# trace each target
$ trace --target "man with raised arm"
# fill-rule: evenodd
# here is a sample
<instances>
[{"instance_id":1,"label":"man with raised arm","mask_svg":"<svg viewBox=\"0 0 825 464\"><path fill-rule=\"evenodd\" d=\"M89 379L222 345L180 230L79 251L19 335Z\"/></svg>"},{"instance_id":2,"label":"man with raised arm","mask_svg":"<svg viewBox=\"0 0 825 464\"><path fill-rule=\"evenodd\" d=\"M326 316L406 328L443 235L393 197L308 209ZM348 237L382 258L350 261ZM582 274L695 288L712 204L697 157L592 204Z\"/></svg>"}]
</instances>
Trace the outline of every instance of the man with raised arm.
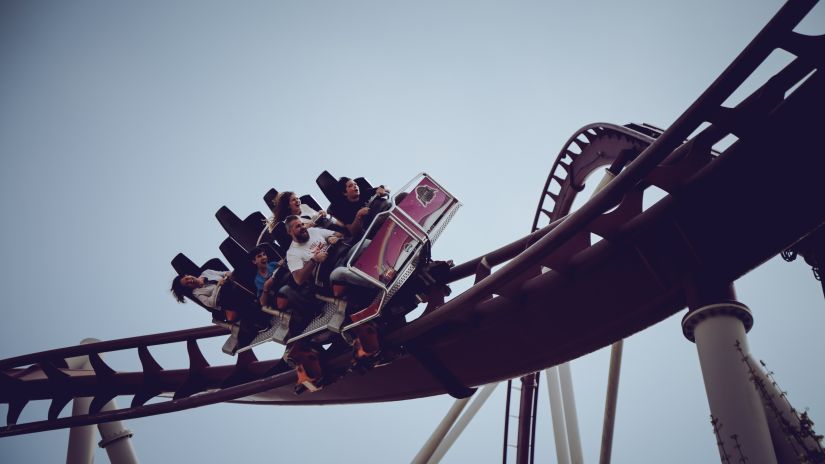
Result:
<instances>
[{"instance_id":1,"label":"man with raised arm","mask_svg":"<svg viewBox=\"0 0 825 464\"><path fill-rule=\"evenodd\" d=\"M286 218L285 223L288 233L292 239L286 258L288 268L296 285L296 289L288 285L282 286L279 292L288 299L289 307L293 308L293 315L297 315L296 325L308 323L316 312L320 309L322 302L315 298L316 287L313 280L313 275L316 269L327 257L327 250L328 246L337 242L342 234L326 229L313 227L308 229L298 216L293 215Z\"/></svg>"},{"instance_id":2,"label":"man with raised arm","mask_svg":"<svg viewBox=\"0 0 825 464\"><path fill-rule=\"evenodd\" d=\"M287 231L292 239L286 258L288 267L296 284L301 287L311 283L313 273L317 265L324 261L327 257L327 247L336 242L342 234L327 229L315 228L307 228L297 215L286 217L285 223Z\"/></svg>"}]
</instances>

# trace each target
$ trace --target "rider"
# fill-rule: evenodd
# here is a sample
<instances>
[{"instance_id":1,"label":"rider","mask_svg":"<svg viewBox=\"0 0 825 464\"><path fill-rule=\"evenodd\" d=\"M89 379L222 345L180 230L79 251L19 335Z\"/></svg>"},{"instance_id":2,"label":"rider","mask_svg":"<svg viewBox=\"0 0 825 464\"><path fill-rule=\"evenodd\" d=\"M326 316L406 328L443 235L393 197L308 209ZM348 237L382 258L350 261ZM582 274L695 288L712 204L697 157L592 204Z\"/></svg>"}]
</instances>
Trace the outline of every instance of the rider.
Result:
<instances>
[{"instance_id":1,"label":"rider","mask_svg":"<svg viewBox=\"0 0 825 464\"><path fill-rule=\"evenodd\" d=\"M280 286L286 283L285 274L278 272L285 264L285 260L275 261L270 261L266 251L263 247L258 246L252 249L249 254L252 258L252 262L256 267L255 285L257 290L257 296L259 303L262 307L271 306L274 300L274 293Z\"/></svg>"},{"instance_id":2,"label":"rider","mask_svg":"<svg viewBox=\"0 0 825 464\"><path fill-rule=\"evenodd\" d=\"M329 209L330 213L341 221L346 228L350 235L357 236L363 231L364 226L369 224L364 224L364 218L371 212L368 206L370 199L374 196L382 196L390 192L383 185L374 188L367 191L361 192L359 186L353 179L346 177L341 177L338 181L338 189L342 196L341 200L332 204Z\"/></svg>"},{"instance_id":3,"label":"rider","mask_svg":"<svg viewBox=\"0 0 825 464\"><path fill-rule=\"evenodd\" d=\"M180 303L185 303L184 295L195 299L208 309L217 312L223 311L228 321L233 322L239 319L240 335L240 340L242 344L248 343L254 336L256 332L270 327L264 320L267 316L261 312L251 292L232 280L232 273L207 269L198 276L178 274L173 280L171 290L176 299Z\"/></svg>"},{"instance_id":4,"label":"rider","mask_svg":"<svg viewBox=\"0 0 825 464\"><path fill-rule=\"evenodd\" d=\"M299 315L308 318L320 307L320 301L313 297L317 290L313 280L313 274L317 266L327 258L327 250L328 246L337 242L342 237L340 233L325 229L314 227L308 229L298 216L292 215L286 218L285 223L292 242L288 250L286 259L288 268L297 287L283 286L279 292L286 296L291 307L298 310Z\"/></svg>"},{"instance_id":5,"label":"rider","mask_svg":"<svg viewBox=\"0 0 825 464\"><path fill-rule=\"evenodd\" d=\"M330 228L334 223L330 219L324 210L317 211L313 210L310 206L302 202L300 198L293 191L285 191L279 193L273 201L275 208L273 219L273 223L277 223L283 221L287 217L291 215L298 215L308 228L316 226L326 228Z\"/></svg>"}]
</instances>

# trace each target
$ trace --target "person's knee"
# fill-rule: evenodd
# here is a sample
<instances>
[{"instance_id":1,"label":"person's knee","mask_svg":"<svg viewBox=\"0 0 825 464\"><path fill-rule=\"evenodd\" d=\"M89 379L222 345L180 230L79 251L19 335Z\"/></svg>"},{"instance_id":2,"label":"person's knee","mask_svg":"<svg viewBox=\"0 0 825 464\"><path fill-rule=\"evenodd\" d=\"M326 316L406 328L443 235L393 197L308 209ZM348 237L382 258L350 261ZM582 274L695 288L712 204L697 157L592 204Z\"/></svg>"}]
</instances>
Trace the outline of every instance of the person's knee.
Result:
<instances>
[{"instance_id":1,"label":"person's knee","mask_svg":"<svg viewBox=\"0 0 825 464\"><path fill-rule=\"evenodd\" d=\"M292 287L288 285L283 285L276 293L276 306L279 310L283 310L289 307L295 306L298 300L297 293Z\"/></svg>"},{"instance_id":2,"label":"person's knee","mask_svg":"<svg viewBox=\"0 0 825 464\"><path fill-rule=\"evenodd\" d=\"M334 283L345 284L367 287L372 285L370 281L363 277L355 273L347 267L338 267L330 274L330 281Z\"/></svg>"},{"instance_id":3,"label":"person's knee","mask_svg":"<svg viewBox=\"0 0 825 464\"><path fill-rule=\"evenodd\" d=\"M330 281L333 282L343 282L344 280L343 274L346 272L347 268L345 267L336 267L330 274Z\"/></svg>"},{"instance_id":4,"label":"person's knee","mask_svg":"<svg viewBox=\"0 0 825 464\"><path fill-rule=\"evenodd\" d=\"M333 270L330 275L330 282L335 283L339 283L350 284L354 281L352 273L347 267L338 267Z\"/></svg>"}]
</instances>

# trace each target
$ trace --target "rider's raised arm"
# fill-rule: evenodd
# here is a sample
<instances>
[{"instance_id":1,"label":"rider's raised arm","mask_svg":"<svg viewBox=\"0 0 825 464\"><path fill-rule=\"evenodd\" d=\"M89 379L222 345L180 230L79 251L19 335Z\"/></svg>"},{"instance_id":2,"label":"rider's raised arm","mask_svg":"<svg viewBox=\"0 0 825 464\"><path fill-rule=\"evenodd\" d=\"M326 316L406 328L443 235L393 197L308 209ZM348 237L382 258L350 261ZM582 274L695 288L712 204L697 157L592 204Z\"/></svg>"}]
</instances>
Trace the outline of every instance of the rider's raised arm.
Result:
<instances>
[{"instance_id":1,"label":"rider's raised arm","mask_svg":"<svg viewBox=\"0 0 825 464\"><path fill-rule=\"evenodd\" d=\"M306 282L311 281L312 275L316 266L320 262L314 257L309 260L304 262L302 267L299 268L292 272L293 278L298 286L302 285Z\"/></svg>"}]
</instances>

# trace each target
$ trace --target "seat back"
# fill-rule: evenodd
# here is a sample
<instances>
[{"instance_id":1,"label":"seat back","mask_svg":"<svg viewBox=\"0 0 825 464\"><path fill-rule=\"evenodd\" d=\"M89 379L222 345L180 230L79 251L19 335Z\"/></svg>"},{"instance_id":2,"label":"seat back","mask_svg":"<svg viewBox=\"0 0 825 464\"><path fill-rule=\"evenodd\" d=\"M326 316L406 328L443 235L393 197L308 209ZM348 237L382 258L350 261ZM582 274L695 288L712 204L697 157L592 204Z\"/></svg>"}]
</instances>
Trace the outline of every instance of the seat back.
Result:
<instances>
[{"instance_id":1,"label":"seat back","mask_svg":"<svg viewBox=\"0 0 825 464\"><path fill-rule=\"evenodd\" d=\"M354 179L354 180L359 187L360 191L362 191L362 192L371 190L373 187L371 183L366 179L363 177L359 177Z\"/></svg>"},{"instance_id":2,"label":"seat back","mask_svg":"<svg viewBox=\"0 0 825 464\"><path fill-rule=\"evenodd\" d=\"M311 195L307 194L300 197L301 202L307 205L313 209L317 211L325 209L319 205L319 204Z\"/></svg>"},{"instance_id":3,"label":"seat back","mask_svg":"<svg viewBox=\"0 0 825 464\"><path fill-rule=\"evenodd\" d=\"M205 270L210 269L220 271L229 271L227 267L219 258L212 258L202 265L198 266L190 259L182 253L178 253L171 261L172 266L177 273L198 276ZM187 296L186 298L201 307L210 312L214 320L222 321L226 319L226 314L222 311L218 311L203 305L198 299Z\"/></svg>"},{"instance_id":4,"label":"seat back","mask_svg":"<svg viewBox=\"0 0 825 464\"><path fill-rule=\"evenodd\" d=\"M284 257L292 242L292 238L287 231L286 226L282 221L276 224L272 234L275 240L281 247Z\"/></svg>"},{"instance_id":5,"label":"seat back","mask_svg":"<svg viewBox=\"0 0 825 464\"><path fill-rule=\"evenodd\" d=\"M183 253L179 253L172 259L171 264L177 274L187 275L192 275L199 274L199 267L185 255Z\"/></svg>"},{"instance_id":6,"label":"seat back","mask_svg":"<svg viewBox=\"0 0 825 464\"><path fill-rule=\"evenodd\" d=\"M286 243L287 246L285 247L281 245L281 241L277 240L274 228L271 233L268 228L265 227L262 231L259 237L258 242L258 246L264 245L268 246L278 254L285 257L286 250L288 249L289 242Z\"/></svg>"},{"instance_id":7,"label":"seat back","mask_svg":"<svg viewBox=\"0 0 825 464\"><path fill-rule=\"evenodd\" d=\"M316 183L321 191L331 204L340 196L338 192L337 179L325 169L316 179Z\"/></svg>"},{"instance_id":8,"label":"seat back","mask_svg":"<svg viewBox=\"0 0 825 464\"><path fill-rule=\"evenodd\" d=\"M266 219L261 212L253 212L246 218L242 220L226 206L222 206L215 215L221 225L232 239L236 241L245 251L249 251L256 246Z\"/></svg>"},{"instance_id":9,"label":"seat back","mask_svg":"<svg viewBox=\"0 0 825 464\"><path fill-rule=\"evenodd\" d=\"M202 265L198 266L190 259L182 253L178 253L171 261L171 265L178 274L185 274L199 276L204 270L211 269L219 271L228 271L229 269L219 258L212 258Z\"/></svg>"},{"instance_id":10,"label":"seat back","mask_svg":"<svg viewBox=\"0 0 825 464\"><path fill-rule=\"evenodd\" d=\"M270 211L274 214L275 210L275 206L274 201L279 193L276 189L272 188L264 194L263 199Z\"/></svg>"},{"instance_id":11,"label":"seat back","mask_svg":"<svg viewBox=\"0 0 825 464\"><path fill-rule=\"evenodd\" d=\"M254 287L254 279L256 270L251 258L247 252L243 249L231 238L226 238L219 246L220 250L234 269L233 274L233 279L247 288Z\"/></svg>"},{"instance_id":12,"label":"seat back","mask_svg":"<svg viewBox=\"0 0 825 464\"><path fill-rule=\"evenodd\" d=\"M210 269L218 271L230 271L229 267L225 264L218 258L212 258L204 263L203 265L199 267L198 274L202 273L205 270Z\"/></svg>"}]
</instances>

